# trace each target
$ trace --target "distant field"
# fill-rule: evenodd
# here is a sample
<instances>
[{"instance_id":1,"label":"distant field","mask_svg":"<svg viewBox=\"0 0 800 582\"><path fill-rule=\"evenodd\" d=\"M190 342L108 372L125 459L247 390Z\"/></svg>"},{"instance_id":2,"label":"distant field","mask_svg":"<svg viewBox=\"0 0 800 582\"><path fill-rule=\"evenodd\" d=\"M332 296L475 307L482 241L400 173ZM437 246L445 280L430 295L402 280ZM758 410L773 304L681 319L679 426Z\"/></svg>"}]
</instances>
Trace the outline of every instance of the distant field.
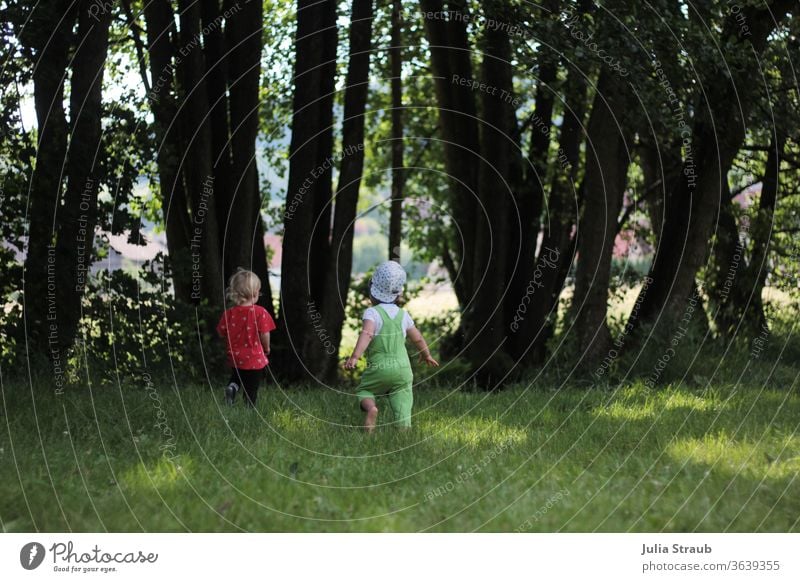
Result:
<instances>
[{"instance_id":1,"label":"distant field","mask_svg":"<svg viewBox=\"0 0 800 582\"><path fill-rule=\"evenodd\" d=\"M448 284L428 285L418 296L409 301L406 307L414 317L425 318L439 316L447 312L458 308L458 302L452 287Z\"/></svg>"},{"instance_id":2,"label":"distant field","mask_svg":"<svg viewBox=\"0 0 800 582\"><path fill-rule=\"evenodd\" d=\"M454 317L458 318L458 303L454 292L448 283L429 285L405 306L414 318L421 319L439 316L448 312L452 312ZM641 289L641 284L623 289L609 300L608 316L612 320L625 321L632 310ZM799 308L797 300L787 293L776 288L766 287L762 295L763 301L777 306L782 309L793 305ZM357 339L359 328L344 326L342 337L341 354L343 358L350 354ZM561 309L566 309L574 289L570 286L565 288L561 296Z\"/></svg>"},{"instance_id":3,"label":"distant field","mask_svg":"<svg viewBox=\"0 0 800 582\"><path fill-rule=\"evenodd\" d=\"M427 287L420 295L408 303L407 307L412 314L418 317L427 317L439 315L449 310L458 309L458 303L454 293L449 283ZM630 314L641 289L641 284L623 289L617 296L612 296L609 302L609 315L616 318L625 317ZM774 287L765 287L762 295L763 301L784 307L797 304L797 300L787 293ZM562 303L572 296L573 287L566 287L562 294Z\"/></svg>"}]
</instances>

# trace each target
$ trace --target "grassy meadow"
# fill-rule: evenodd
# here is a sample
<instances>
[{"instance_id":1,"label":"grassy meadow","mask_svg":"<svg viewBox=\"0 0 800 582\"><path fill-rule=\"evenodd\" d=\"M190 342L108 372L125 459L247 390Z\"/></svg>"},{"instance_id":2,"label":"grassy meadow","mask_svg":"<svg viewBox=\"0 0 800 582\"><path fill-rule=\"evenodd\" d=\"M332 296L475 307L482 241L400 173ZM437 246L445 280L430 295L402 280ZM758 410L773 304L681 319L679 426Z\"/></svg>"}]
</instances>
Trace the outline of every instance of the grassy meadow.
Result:
<instances>
[{"instance_id":1,"label":"grassy meadow","mask_svg":"<svg viewBox=\"0 0 800 582\"><path fill-rule=\"evenodd\" d=\"M533 384L492 393L417 386L413 429L403 432L385 425L371 438L355 427L361 419L349 390L271 386L261 391L258 408L223 407L221 388L142 383L53 394L48 386L35 386L35 402L29 387L2 385L4 431L0 432L0 524L4 531L363 531L800 531L800 399L796 387L770 388L761 384L647 389L640 383L614 388L581 389Z\"/></svg>"}]
</instances>

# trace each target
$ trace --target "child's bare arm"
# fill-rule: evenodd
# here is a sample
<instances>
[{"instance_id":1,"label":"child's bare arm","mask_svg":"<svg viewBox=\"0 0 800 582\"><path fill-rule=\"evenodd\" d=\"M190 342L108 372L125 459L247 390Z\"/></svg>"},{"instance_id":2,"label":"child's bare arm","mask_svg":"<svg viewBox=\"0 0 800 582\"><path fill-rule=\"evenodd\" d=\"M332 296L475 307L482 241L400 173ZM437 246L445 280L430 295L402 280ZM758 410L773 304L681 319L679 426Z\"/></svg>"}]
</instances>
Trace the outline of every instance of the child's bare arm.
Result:
<instances>
[{"instance_id":1,"label":"child's bare arm","mask_svg":"<svg viewBox=\"0 0 800 582\"><path fill-rule=\"evenodd\" d=\"M419 361L433 367L439 366L439 364L432 356L425 340L420 331L416 327L412 327L407 330L407 335L417 348L419 353Z\"/></svg>"},{"instance_id":2,"label":"child's bare arm","mask_svg":"<svg viewBox=\"0 0 800 582\"><path fill-rule=\"evenodd\" d=\"M345 363L345 369L355 369L358 360L364 353L375 334L375 322L371 320L364 320L362 329L352 354Z\"/></svg>"},{"instance_id":3,"label":"child's bare arm","mask_svg":"<svg viewBox=\"0 0 800 582\"><path fill-rule=\"evenodd\" d=\"M270 354L270 333L268 332L259 334L260 341L265 354L268 355Z\"/></svg>"}]
</instances>

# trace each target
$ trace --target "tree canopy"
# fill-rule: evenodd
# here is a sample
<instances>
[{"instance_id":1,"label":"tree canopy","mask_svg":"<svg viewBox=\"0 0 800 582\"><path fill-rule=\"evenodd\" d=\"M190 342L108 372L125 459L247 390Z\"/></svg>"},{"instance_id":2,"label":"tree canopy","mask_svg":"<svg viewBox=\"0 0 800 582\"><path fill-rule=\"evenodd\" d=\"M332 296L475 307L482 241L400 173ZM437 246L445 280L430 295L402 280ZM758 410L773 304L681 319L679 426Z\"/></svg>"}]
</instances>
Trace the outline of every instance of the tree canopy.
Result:
<instances>
[{"instance_id":1,"label":"tree canopy","mask_svg":"<svg viewBox=\"0 0 800 582\"><path fill-rule=\"evenodd\" d=\"M402 1L151 0L31 2L4 0L0 152L0 286L3 365L60 371L66 383L90 360L115 371L153 368L189 374L218 359L212 326L224 305L226 280L239 268L252 269L262 281L261 302L278 321L273 360L276 373L292 381L328 382L340 375L340 350L365 298L369 264L393 257L427 283L438 281L451 290L458 308L430 321L439 331L434 347L467 381L490 389L548 364L560 353L576 372L606 377L622 353L674 347L688 337L752 345L798 305L800 259L800 99L795 66L800 44L796 0L684 1ZM621 320L608 310L623 288L634 294Z\"/></svg>"}]
</instances>

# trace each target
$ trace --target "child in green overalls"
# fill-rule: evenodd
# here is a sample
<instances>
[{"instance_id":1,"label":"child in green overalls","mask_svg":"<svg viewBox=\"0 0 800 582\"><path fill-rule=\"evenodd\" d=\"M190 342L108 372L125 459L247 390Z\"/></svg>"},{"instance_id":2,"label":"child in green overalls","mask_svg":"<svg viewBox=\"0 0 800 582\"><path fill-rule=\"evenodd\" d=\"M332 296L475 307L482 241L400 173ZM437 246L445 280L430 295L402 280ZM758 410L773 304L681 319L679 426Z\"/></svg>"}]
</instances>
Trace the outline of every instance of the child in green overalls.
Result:
<instances>
[{"instance_id":1,"label":"child in green overalls","mask_svg":"<svg viewBox=\"0 0 800 582\"><path fill-rule=\"evenodd\" d=\"M395 423L404 428L410 427L413 401L413 375L405 344L406 336L412 340L419 352L420 361L432 366L439 366L438 362L433 358L423 337L406 311L400 308L396 303L406 281L406 274L401 265L393 261L386 261L376 268L371 284L370 293L373 306L366 311L363 318L363 327L353 352L344 365L346 369L354 369L359 358L366 352L367 367L362 377L357 394L361 408L365 414L365 427L368 432L373 432L377 422L378 411L376 396L386 396L393 411Z\"/></svg>"}]
</instances>

